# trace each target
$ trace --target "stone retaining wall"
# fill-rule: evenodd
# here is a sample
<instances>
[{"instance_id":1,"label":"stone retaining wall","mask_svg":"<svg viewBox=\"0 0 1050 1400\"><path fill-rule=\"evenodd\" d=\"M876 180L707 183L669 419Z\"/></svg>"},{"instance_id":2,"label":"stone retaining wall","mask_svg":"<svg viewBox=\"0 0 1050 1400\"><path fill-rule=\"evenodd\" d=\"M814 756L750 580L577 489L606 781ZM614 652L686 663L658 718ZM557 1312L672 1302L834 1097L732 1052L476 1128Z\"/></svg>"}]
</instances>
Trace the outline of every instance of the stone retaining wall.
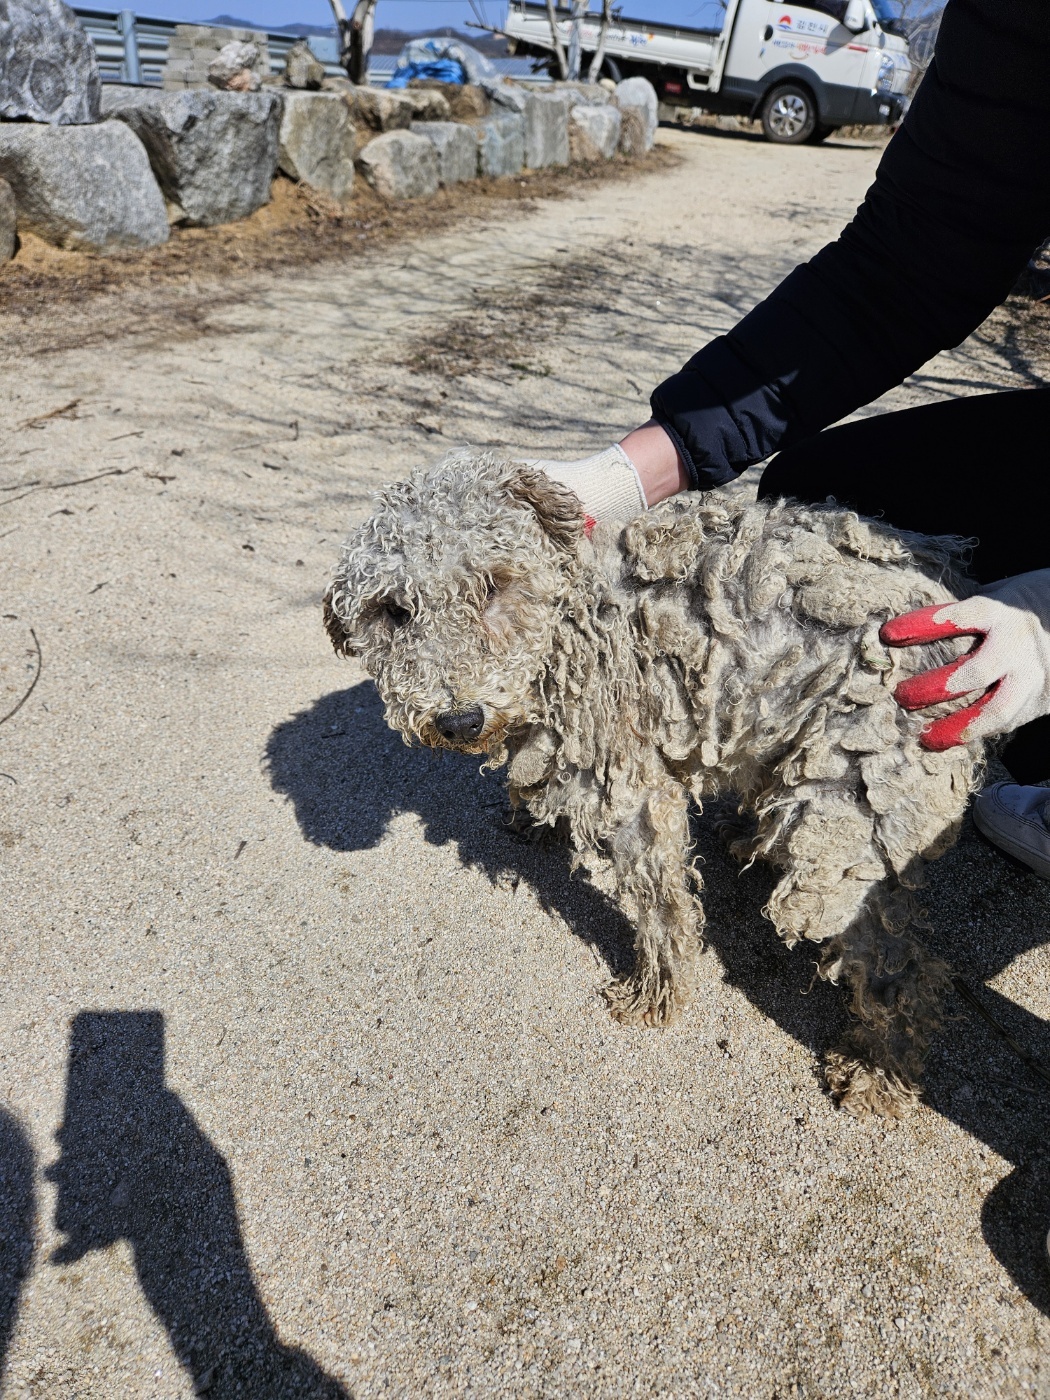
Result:
<instances>
[{"instance_id":1,"label":"stone retaining wall","mask_svg":"<svg viewBox=\"0 0 1050 1400\"><path fill-rule=\"evenodd\" d=\"M513 88L514 108L496 103L476 89L430 83L405 90L354 88L344 91L299 92L270 82L256 93L218 90L201 79L221 46L235 38L261 44L265 63L265 35L190 25L177 27L186 55L168 66L176 91L109 86L104 91L100 122L77 127L0 121L0 262L12 254L11 222L58 245L106 252L164 242L171 224L213 225L244 218L268 201L277 170L342 200L349 195L356 172L388 200L427 198L441 186L553 166L601 162L621 153L639 155L651 149L656 126L656 94L645 80L631 79L611 89L561 83L540 94Z\"/></svg>"}]
</instances>

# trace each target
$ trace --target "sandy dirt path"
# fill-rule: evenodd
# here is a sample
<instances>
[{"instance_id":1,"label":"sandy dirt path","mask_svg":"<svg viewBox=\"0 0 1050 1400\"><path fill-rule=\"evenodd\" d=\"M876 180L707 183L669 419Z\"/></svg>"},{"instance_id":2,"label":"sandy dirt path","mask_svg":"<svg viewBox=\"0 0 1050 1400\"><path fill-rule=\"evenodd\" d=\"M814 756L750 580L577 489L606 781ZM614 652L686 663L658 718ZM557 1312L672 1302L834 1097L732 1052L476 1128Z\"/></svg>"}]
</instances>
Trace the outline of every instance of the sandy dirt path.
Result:
<instances>
[{"instance_id":1,"label":"sandy dirt path","mask_svg":"<svg viewBox=\"0 0 1050 1400\"><path fill-rule=\"evenodd\" d=\"M857 1123L833 1110L815 1068L845 1022L840 993L812 982L812 952L786 953L760 915L770 878L732 869L706 819L700 822L710 934L697 1005L668 1033L626 1031L609 1020L598 993L631 939L602 879L570 878L562 856L518 844L505 828L499 779L401 746L356 664L335 662L320 626L318 600L339 539L378 484L466 442L554 455L589 451L645 416L648 389L837 231L870 183L879 152L856 144L787 150L717 133L664 133L682 157L677 167L347 262L249 279L152 315L148 293L58 314L49 345L38 322L4 336L0 492L0 715L21 696L43 654L37 689L0 732L0 847L4 965L0 1003L0 1332L5 1396L110 1397L481 1396L1049 1396L1050 1288L1040 1237L1050 1223L1047 1091L979 1020L954 1019L932 1055L929 1103L905 1124ZM929 900L933 947L954 961L1020 1041L1050 1058L1046 887L970 837L935 870ZM1037 380L1012 340L993 323L889 398L898 403Z\"/></svg>"}]
</instances>

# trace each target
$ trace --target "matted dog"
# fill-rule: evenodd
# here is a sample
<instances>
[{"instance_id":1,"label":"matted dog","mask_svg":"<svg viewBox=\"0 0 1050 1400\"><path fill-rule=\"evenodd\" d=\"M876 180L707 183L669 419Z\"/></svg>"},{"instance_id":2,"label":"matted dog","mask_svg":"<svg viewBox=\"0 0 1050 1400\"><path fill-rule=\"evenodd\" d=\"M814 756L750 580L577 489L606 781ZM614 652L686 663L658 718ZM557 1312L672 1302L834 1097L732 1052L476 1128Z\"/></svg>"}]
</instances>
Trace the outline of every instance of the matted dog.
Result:
<instances>
[{"instance_id":1,"label":"matted dog","mask_svg":"<svg viewBox=\"0 0 1050 1400\"><path fill-rule=\"evenodd\" d=\"M905 535L836 507L805 507L791 501L748 503L717 495L679 497L622 526L599 525L588 535L579 499L534 468L462 453L379 493L372 516L350 534L325 599L325 624L338 653L359 655L381 694L388 722L406 740L507 762L510 798L537 822L567 832L578 852L611 860L621 898L637 927L634 970L605 991L614 1016L627 1023L665 1024L689 1001L704 920L688 830L690 804L731 793L758 822L754 835L734 844L734 855L773 862L783 873L764 911L790 946L805 938L823 944L820 975L848 987L856 1019L846 1044L827 1059L828 1087L846 1109L897 1114L917 1097L930 1034L938 1028L950 971L917 941L912 896L924 864L952 846L980 768L978 745L931 753L918 743L923 720L900 709L892 695L899 679L957 655L960 645L890 650L878 638L885 619L966 593L949 541Z\"/></svg>"}]
</instances>

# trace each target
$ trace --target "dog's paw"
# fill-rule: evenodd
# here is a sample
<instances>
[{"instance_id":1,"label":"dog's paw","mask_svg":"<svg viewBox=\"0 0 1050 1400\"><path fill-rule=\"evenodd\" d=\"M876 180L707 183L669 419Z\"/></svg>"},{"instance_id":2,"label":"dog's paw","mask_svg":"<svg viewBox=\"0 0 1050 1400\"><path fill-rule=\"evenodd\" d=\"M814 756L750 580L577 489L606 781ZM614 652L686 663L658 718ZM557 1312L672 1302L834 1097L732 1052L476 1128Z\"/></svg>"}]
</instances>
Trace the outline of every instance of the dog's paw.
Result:
<instances>
[{"instance_id":1,"label":"dog's paw","mask_svg":"<svg viewBox=\"0 0 1050 1400\"><path fill-rule=\"evenodd\" d=\"M825 1079L831 1095L841 1109L859 1118L874 1115L889 1118L900 1118L912 1111L919 1101L919 1090L892 1072L858 1058L847 1045L843 1050L830 1051L825 1058Z\"/></svg>"},{"instance_id":2,"label":"dog's paw","mask_svg":"<svg viewBox=\"0 0 1050 1400\"><path fill-rule=\"evenodd\" d=\"M666 1027L677 1018L683 1004L673 983L669 981L654 983L651 979L629 978L609 984L603 990L603 994L613 1018L622 1024L652 1027Z\"/></svg>"}]
</instances>

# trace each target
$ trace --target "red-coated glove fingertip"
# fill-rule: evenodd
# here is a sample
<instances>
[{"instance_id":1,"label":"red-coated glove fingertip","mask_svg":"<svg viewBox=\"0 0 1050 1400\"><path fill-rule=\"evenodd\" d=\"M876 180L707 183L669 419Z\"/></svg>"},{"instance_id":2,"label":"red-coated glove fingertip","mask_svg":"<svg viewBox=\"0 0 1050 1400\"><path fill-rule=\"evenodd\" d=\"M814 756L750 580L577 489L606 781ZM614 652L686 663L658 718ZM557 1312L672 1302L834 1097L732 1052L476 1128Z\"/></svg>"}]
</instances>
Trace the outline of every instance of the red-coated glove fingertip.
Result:
<instances>
[{"instance_id":1,"label":"red-coated glove fingertip","mask_svg":"<svg viewBox=\"0 0 1050 1400\"><path fill-rule=\"evenodd\" d=\"M884 644L891 646L907 646L968 634L949 620L934 621L934 616L943 610L945 604L939 603L889 619L881 626L879 635Z\"/></svg>"},{"instance_id":2,"label":"red-coated glove fingertip","mask_svg":"<svg viewBox=\"0 0 1050 1400\"><path fill-rule=\"evenodd\" d=\"M935 721L920 733L920 743L924 748L936 752L941 752L969 741L968 729L978 718L999 687L999 681L985 692L977 702L954 712Z\"/></svg>"},{"instance_id":3,"label":"red-coated glove fingertip","mask_svg":"<svg viewBox=\"0 0 1050 1400\"><path fill-rule=\"evenodd\" d=\"M894 697L904 709L911 710L924 708L950 699L956 693L950 687L949 683L954 674L968 657L964 657L940 667L907 678L899 683L894 690Z\"/></svg>"}]
</instances>

